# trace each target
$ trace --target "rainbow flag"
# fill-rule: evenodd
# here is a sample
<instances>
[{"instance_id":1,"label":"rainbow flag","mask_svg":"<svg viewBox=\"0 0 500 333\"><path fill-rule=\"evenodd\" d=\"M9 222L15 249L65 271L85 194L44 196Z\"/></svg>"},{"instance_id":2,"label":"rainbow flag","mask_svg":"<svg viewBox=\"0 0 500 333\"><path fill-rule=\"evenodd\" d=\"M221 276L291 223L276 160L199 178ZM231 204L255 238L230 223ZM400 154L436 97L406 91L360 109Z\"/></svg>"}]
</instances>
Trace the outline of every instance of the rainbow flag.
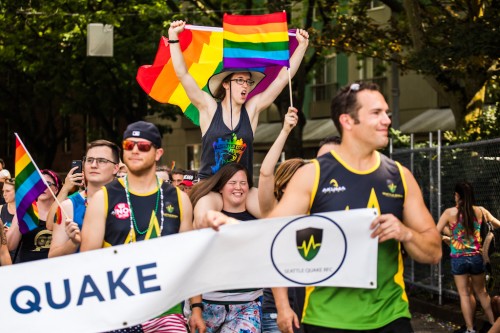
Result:
<instances>
[{"instance_id":1,"label":"rainbow flag","mask_svg":"<svg viewBox=\"0 0 500 333\"><path fill-rule=\"evenodd\" d=\"M159 46L155 59L152 65L144 65L139 68L136 79L143 90L152 98L161 103L168 103L178 105L182 111L194 124L199 125L199 112L191 103L186 93L177 77L173 68L169 46L167 38L162 37ZM179 36L181 50L183 54L189 73L193 76L199 87L209 93L207 83L208 79L215 73L219 72L222 68L222 28L188 26Z\"/></svg>"},{"instance_id":2,"label":"rainbow flag","mask_svg":"<svg viewBox=\"0 0 500 333\"><path fill-rule=\"evenodd\" d=\"M284 66L289 67L289 60L290 56L289 47L289 42L286 12L278 12L276 13L261 15L238 15L224 14L223 21L223 62L225 68L244 68L276 66Z\"/></svg>"},{"instance_id":3,"label":"rainbow flag","mask_svg":"<svg viewBox=\"0 0 500 333\"><path fill-rule=\"evenodd\" d=\"M142 89L152 98L161 103L167 103L178 105L186 117L192 121L195 125L199 125L199 112L190 101L185 91L176 76L171 59L168 38L162 37L160 41L158 50L153 65L144 65L139 68L136 78ZM209 93L207 84L209 77L221 71L223 64L222 60L223 46L223 33L221 28L194 26L186 26L185 30L179 35L180 44L189 73L194 77L199 88ZM273 66L263 68L266 77L249 94L249 98L264 91L274 80L283 66ZM293 54L298 45L296 38L290 38L289 53ZM294 35L295 30L288 31L290 35Z\"/></svg>"},{"instance_id":4,"label":"rainbow flag","mask_svg":"<svg viewBox=\"0 0 500 333\"><path fill-rule=\"evenodd\" d=\"M48 186L45 181L36 165L18 135L15 132L16 140L15 165L15 180L16 202L16 212L18 220L20 232L24 234L38 227L39 223L38 215L35 203L39 195L45 191Z\"/></svg>"}]
</instances>

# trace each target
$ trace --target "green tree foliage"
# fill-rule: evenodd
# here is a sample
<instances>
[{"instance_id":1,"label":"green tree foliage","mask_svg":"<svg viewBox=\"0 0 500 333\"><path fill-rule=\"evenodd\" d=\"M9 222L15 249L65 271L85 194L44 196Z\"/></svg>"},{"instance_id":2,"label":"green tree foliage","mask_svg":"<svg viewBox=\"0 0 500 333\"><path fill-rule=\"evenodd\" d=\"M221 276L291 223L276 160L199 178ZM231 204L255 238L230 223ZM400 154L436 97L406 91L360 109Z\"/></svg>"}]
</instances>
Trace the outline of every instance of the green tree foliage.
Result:
<instances>
[{"instance_id":1,"label":"green tree foliage","mask_svg":"<svg viewBox=\"0 0 500 333\"><path fill-rule=\"evenodd\" d=\"M403 71L413 70L423 75L430 85L440 94L448 100L456 119L457 129L461 129L466 116L472 111L482 107L482 100L473 101L476 94L489 82L494 81L498 85L500 46L497 41L500 37L500 2L496 0L468 0L444 1L417 0L347 1L311 0L318 8L323 25L317 30L313 41L317 41L318 51L334 48L339 52L376 58L396 62ZM391 9L390 19L386 22L378 22L374 20L370 8L373 3L383 4Z\"/></svg>"},{"instance_id":2,"label":"green tree foliage","mask_svg":"<svg viewBox=\"0 0 500 333\"><path fill-rule=\"evenodd\" d=\"M41 165L50 166L61 140L77 126L69 122L69 115L81 115L82 123L91 125L86 128L86 137L91 140L100 137L119 139L124 124L140 119L147 114L158 112L167 117L174 117L177 109L156 103L147 97L137 84L135 78L139 65L152 63L161 34L165 27L165 18L171 16L172 8L159 1L143 1L139 0L123 1L93 0L12 1L0 1L0 95L0 113L12 130L22 133L23 141L31 147L34 155L43 158ZM114 28L114 57L86 57L88 23L112 24ZM79 138L78 142L85 143L85 138ZM178 9L172 1L173 10Z\"/></svg>"}]
</instances>

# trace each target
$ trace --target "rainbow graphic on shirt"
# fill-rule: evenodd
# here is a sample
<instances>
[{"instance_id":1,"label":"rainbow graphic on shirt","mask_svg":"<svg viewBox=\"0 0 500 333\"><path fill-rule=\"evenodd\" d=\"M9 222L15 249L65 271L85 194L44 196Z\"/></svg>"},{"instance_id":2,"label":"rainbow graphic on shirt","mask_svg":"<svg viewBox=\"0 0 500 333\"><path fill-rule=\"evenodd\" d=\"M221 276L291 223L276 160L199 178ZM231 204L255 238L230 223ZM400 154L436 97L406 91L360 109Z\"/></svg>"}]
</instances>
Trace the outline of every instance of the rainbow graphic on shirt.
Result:
<instances>
[{"instance_id":1,"label":"rainbow graphic on shirt","mask_svg":"<svg viewBox=\"0 0 500 333\"><path fill-rule=\"evenodd\" d=\"M229 163L233 162L238 163L246 149L247 145L242 138L238 139L235 133L232 133L232 137L230 139L226 140L219 138L212 144L214 151L215 161L215 165L211 167L212 173L215 174L220 168Z\"/></svg>"}]
</instances>

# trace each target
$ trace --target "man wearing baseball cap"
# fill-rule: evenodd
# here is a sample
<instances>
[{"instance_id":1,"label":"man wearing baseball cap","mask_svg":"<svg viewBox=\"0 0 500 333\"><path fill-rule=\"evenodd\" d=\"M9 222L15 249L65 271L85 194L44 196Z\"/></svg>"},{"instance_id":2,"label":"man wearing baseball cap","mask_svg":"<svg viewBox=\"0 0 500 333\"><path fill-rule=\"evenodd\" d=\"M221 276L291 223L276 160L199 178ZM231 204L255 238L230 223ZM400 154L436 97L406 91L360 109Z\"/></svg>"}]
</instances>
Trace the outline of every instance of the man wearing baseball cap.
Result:
<instances>
[{"instance_id":1,"label":"man wearing baseball cap","mask_svg":"<svg viewBox=\"0 0 500 333\"><path fill-rule=\"evenodd\" d=\"M142 120L129 125L124 133L122 142L123 154L123 161L128 168L128 172L125 177L114 180L97 192L89 203L83 224L82 235L81 251L86 251L106 247L146 240L152 235L151 230L160 230L161 237L192 229L192 207L189 199L186 194L170 184L159 180L156 174L156 165L163 153L161 146L161 136L158 128L153 124ZM126 329L125 332L147 331L153 327L159 327L163 330L180 332L179 327L185 327L186 322L180 304L143 324ZM189 324L192 330L205 331L205 326L201 314L201 309L194 307ZM197 296L190 299L192 306L201 302L201 296Z\"/></svg>"}]
</instances>

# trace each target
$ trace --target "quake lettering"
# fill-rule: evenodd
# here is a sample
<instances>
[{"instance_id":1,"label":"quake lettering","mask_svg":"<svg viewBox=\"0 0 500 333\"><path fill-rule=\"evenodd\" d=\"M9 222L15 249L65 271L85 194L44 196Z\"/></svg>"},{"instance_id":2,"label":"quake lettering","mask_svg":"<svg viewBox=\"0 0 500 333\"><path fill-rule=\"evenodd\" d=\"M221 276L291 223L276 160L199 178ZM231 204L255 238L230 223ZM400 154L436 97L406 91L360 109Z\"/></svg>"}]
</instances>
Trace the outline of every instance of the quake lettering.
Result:
<instances>
[{"instance_id":1,"label":"quake lettering","mask_svg":"<svg viewBox=\"0 0 500 333\"><path fill-rule=\"evenodd\" d=\"M62 286L64 297L54 297L53 288L61 288L61 286L53 282L45 282L43 290L40 290L33 286L27 285L20 286L13 291L10 299L12 308L17 312L21 314L28 314L42 311L42 304L45 303L43 297L45 297L47 306L53 309L63 309L69 306L74 302L76 306L81 306L84 302L88 302L92 299L102 302L116 299L124 296L129 297L139 294L143 294L160 291L161 287L156 283L157 275L152 269L156 268L156 263L147 263L149 264L139 265L132 268L128 267L123 268L120 272L106 271L106 284L100 285L96 284L97 277L90 274L85 275L81 281L74 281L77 279L66 279L62 280ZM71 284L76 283L79 288L78 297L73 297L71 290ZM128 284L123 280L129 275ZM137 274L130 273L131 269Z\"/></svg>"}]
</instances>

